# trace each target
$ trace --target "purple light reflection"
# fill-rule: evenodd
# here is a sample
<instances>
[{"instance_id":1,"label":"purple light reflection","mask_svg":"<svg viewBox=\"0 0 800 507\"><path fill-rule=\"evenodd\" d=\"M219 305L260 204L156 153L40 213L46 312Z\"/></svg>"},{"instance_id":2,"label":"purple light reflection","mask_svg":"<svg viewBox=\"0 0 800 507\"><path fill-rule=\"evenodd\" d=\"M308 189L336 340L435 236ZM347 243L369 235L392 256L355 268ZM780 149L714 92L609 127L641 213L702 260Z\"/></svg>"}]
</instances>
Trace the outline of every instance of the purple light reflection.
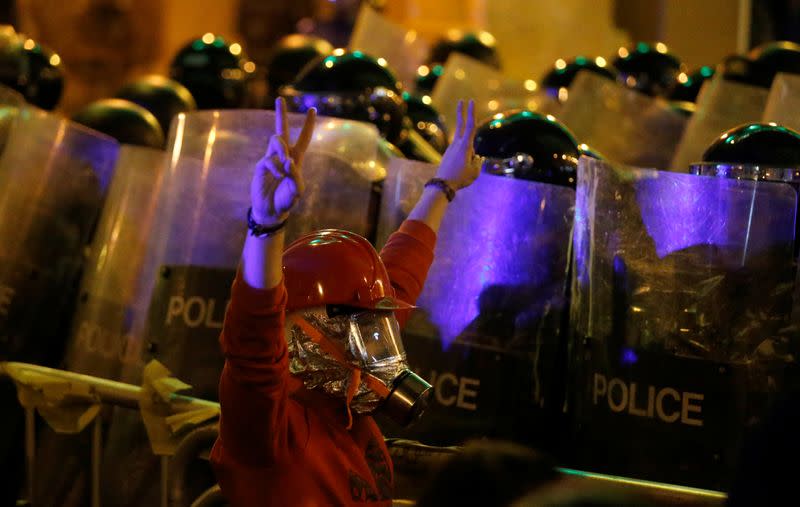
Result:
<instances>
[{"instance_id":1,"label":"purple light reflection","mask_svg":"<svg viewBox=\"0 0 800 507\"><path fill-rule=\"evenodd\" d=\"M557 311L563 307L564 290L575 193L569 188L482 174L472 186L460 192L448 211L438 235L435 260L418 303L438 330L445 350L457 337L470 342L469 333L483 334L496 332L499 339L509 338L503 332L515 327L520 319L535 319L546 312Z\"/></svg>"},{"instance_id":2,"label":"purple light reflection","mask_svg":"<svg viewBox=\"0 0 800 507\"><path fill-rule=\"evenodd\" d=\"M623 347L621 352L620 361L622 364L631 365L635 364L638 360L638 356L634 350L627 347Z\"/></svg>"},{"instance_id":3,"label":"purple light reflection","mask_svg":"<svg viewBox=\"0 0 800 507\"><path fill-rule=\"evenodd\" d=\"M635 184L636 200L641 212L641 218L648 233L654 242L657 255L662 258L671 253L696 245L714 245L738 251L740 262L744 263L749 255L759 253L779 243L793 243L795 231L796 194L790 186L772 183L699 176L685 174L643 170L635 172L638 178Z\"/></svg>"}]
</instances>

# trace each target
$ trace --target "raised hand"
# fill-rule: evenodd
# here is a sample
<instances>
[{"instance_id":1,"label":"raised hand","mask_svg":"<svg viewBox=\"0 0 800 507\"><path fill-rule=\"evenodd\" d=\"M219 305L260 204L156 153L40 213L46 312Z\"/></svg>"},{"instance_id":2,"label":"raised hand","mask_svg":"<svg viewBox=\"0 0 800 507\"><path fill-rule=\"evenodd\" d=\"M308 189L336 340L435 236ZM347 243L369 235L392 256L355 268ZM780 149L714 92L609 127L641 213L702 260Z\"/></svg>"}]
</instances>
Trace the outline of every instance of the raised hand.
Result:
<instances>
[{"instance_id":1,"label":"raised hand","mask_svg":"<svg viewBox=\"0 0 800 507\"><path fill-rule=\"evenodd\" d=\"M473 140L475 133L475 123L474 101L470 101L465 115L463 101L459 101L457 107L457 124L454 138L444 154L438 170L436 176L448 182L451 187L456 190L469 186L478 176L481 167L474 160Z\"/></svg>"},{"instance_id":2,"label":"raised hand","mask_svg":"<svg viewBox=\"0 0 800 507\"><path fill-rule=\"evenodd\" d=\"M290 146L288 116L283 98L277 98L275 104L276 134L270 138L266 154L258 163L255 169L250 188L253 221L267 227L276 225L284 221L303 193L304 187L301 168L304 154L312 138L317 110L312 108L308 111L303 128L295 144Z\"/></svg>"}]
</instances>

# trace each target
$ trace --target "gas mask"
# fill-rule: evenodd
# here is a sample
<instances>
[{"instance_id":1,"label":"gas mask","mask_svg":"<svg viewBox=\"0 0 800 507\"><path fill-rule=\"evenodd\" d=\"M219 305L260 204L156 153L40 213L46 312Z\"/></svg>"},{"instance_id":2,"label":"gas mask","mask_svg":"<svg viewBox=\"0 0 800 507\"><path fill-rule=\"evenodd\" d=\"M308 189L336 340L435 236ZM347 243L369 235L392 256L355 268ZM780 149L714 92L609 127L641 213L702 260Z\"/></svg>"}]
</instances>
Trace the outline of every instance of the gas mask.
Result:
<instances>
[{"instance_id":1,"label":"gas mask","mask_svg":"<svg viewBox=\"0 0 800 507\"><path fill-rule=\"evenodd\" d=\"M290 372L301 378L308 389L319 389L332 396L345 399L350 429L352 423L351 411L361 414L369 414L379 410L402 426L407 426L419 418L426 407L432 386L409 369L402 342L398 323L392 310L369 310L329 305L312 308L288 315L288 320L291 325L287 338L291 361Z\"/></svg>"}]
</instances>

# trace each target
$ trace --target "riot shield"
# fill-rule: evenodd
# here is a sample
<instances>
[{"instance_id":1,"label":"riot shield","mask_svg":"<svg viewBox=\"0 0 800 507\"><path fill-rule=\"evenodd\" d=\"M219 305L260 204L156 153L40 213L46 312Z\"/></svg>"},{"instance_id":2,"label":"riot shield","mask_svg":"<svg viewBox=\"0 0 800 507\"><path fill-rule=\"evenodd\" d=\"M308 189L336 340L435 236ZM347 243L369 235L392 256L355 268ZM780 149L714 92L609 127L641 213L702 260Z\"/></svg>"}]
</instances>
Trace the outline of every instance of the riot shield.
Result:
<instances>
[{"instance_id":1,"label":"riot shield","mask_svg":"<svg viewBox=\"0 0 800 507\"><path fill-rule=\"evenodd\" d=\"M370 124L331 118L325 118L318 121L313 140L303 163L303 173L306 185L305 191L297 207L292 213L292 220L287 226L287 241L292 241L305 233L324 228L338 228L352 231L370 239L374 239L382 183L386 176L385 162L380 158L378 145L381 140L376 128Z\"/></svg>"},{"instance_id":2,"label":"riot shield","mask_svg":"<svg viewBox=\"0 0 800 507\"><path fill-rule=\"evenodd\" d=\"M253 168L262 156L274 128L274 113L270 111L221 112L203 111L187 114L174 124L170 160L158 201L159 211L158 223L154 230L152 272L144 275L154 278L147 283L151 297L148 321L143 332L153 356L198 390L193 394L210 399L215 398L221 358L217 340L234 270L238 263L246 231L244 222L249 204L249 186ZM372 125L346 120L319 117L303 166L306 189L287 227L287 242L318 228L337 227L365 235L374 227L376 208L374 186L385 178L385 170L377 161L378 132ZM304 120L304 115L290 114L291 135L297 136Z\"/></svg>"},{"instance_id":3,"label":"riot shield","mask_svg":"<svg viewBox=\"0 0 800 507\"><path fill-rule=\"evenodd\" d=\"M472 437L494 437L527 441L546 446L555 440L545 428L552 424L551 411L561 410L558 395L562 318L566 309L566 286L575 191L565 187L483 174L468 188L460 191L447 213L438 234L435 258L416 309L404 331L404 343L411 366L434 385L435 393L425 414L415 427L404 431L384 425L390 435L400 435L437 445L454 445Z\"/></svg>"},{"instance_id":4,"label":"riot shield","mask_svg":"<svg viewBox=\"0 0 800 507\"><path fill-rule=\"evenodd\" d=\"M143 364L154 358L192 387L190 395L209 400L217 400L218 384L223 362L218 340L233 280L246 233L246 215L250 200L249 187L253 168L265 152L269 138L274 134L275 115L273 111L200 111L178 116L173 123L167 166L157 200L157 216L146 260L141 289L150 296L147 318L133 324L135 342L128 342L133 354L141 354ZM374 187L383 178L385 170L377 161L379 135L374 125L318 116L313 139L302 164L306 190L288 225L287 241L318 227L341 227L366 235L377 212ZM153 456L142 422L135 414L116 413L105 452L105 462L119 463L104 480L104 496L117 505L151 505L157 502L159 478L158 458ZM122 381L140 383L141 368L132 364L123 368ZM304 123L304 115L289 114L291 137L295 139Z\"/></svg>"},{"instance_id":5,"label":"riot shield","mask_svg":"<svg viewBox=\"0 0 800 507\"><path fill-rule=\"evenodd\" d=\"M788 332L794 277L793 247L797 198L792 186L775 183L613 167L585 157L580 161L575 222L571 317L573 355L569 398L572 408L576 465L584 469L726 491L743 431L762 414L771 394L785 385L783 379L793 368L797 342Z\"/></svg>"},{"instance_id":6,"label":"riot shield","mask_svg":"<svg viewBox=\"0 0 800 507\"><path fill-rule=\"evenodd\" d=\"M481 26L497 38L497 50L505 68L532 71L539 75L552 66L556 59L576 55L614 55L619 47L627 47L630 43L630 35L615 22L615 10L622 8L612 0L571 0L538 2L534 3L527 0L505 0L501 2L492 1L481 4Z\"/></svg>"},{"instance_id":7,"label":"riot shield","mask_svg":"<svg viewBox=\"0 0 800 507\"><path fill-rule=\"evenodd\" d=\"M679 172L689 172L689 166L693 163L701 161L703 154L713 140L727 130L744 123L760 121L767 103L769 90L726 80L718 72L712 79L705 83L698 97L695 111L688 123L670 165L670 169Z\"/></svg>"},{"instance_id":8,"label":"riot shield","mask_svg":"<svg viewBox=\"0 0 800 507\"><path fill-rule=\"evenodd\" d=\"M575 135L579 142L588 144L612 160L620 163L666 169L683 132L686 122L685 117L670 108L664 100L650 97L625 87L589 71L580 71L570 87L568 99L561 110L559 118Z\"/></svg>"},{"instance_id":9,"label":"riot shield","mask_svg":"<svg viewBox=\"0 0 800 507\"><path fill-rule=\"evenodd\" d=\"M11 123L5 148L0 159L0 295L0 359L53 365L60 360L81 268L84 260L84 249L89 242L112 175L119 148L113 139L59 117L30 108L21 108ZM9 381L0 383L0 409L4 415L0 427L0 462L3 470L17 471L22 460L22 412L18 405L14 387ZM20 478L11 472L5 478L6 490L16 494Z\"/></svg>"},{"instance_id":10,"label":"riot shield","mask_svg":"<svg viewBox=\"0 0 800 507\"><path fill-rule=\"evenodd\" d=\"M416 75L417 68L424 63L429 51L428 46L415 30L409 30L390 21L367 4L363 4L356 20L348 47L352 51L361 51L376 58L383 58L407 89L413 89Z\"/></svg>"},{"instance_id":11,"label":"riot shield","mask_svg":"<svg viewBox=\"0 0 800 507\"><path fill-rule=\"evenodd\" d=\"M7 147L0 159L0 255L0 282L4 293L0 324L3 341L2 357L20 359L31 362L55 360L64 343L48 342L62 337L65 315L60 314L69 302L69 293L83 262L83 251L91 236L111 178L120 146L114 140L61 118L30 108L24 108L12 122ZM45 307L51 317L42 319L40 313Z\"/></svg>"},{"instance_id":12,"label":"riot shield","mask_svg":"<svg viewBox=\"0 0 800 507\"><path fill-rule=\"evenodd\" d=\"M156 199L166 158L164 151L123 144L87 260L64 359L65 368L71 371L113 380L118 379L123 366L142 368L139 357L127 345L131 338L133 324L145 318L150 294L143 294L139 286L150 232L154 223ZM88 479L91 475L91 436L88 431L77 435L59 435L44 427L38 436L39 446L38 480L35 504L41 506L77 507L88 502ZM104 435L110 421L111 412L101 414Z\"/></svg>"},{"instance_id":13,"label":"riot shield","mask_svg":"<svg viewBox=\"0 0 800 507\"><path fill-rule=\"evenodd\" d=\"M65 367L71 371L111 379L119 378L123 363L139 363L141 358L133 355L126 345L131 335L133 322L145 318L150 294L143 294L139 287L150 234L155 222L156 202L166 158L165 151L124 144L121 149L115 173L90 251L81 285L79 300L65 357Z\"/></svg>"},{"instance_id":14,"label":"riot shield","mask_svg":"<svg viewBox=\"0 0 800 507\"><path fill-rule=\"evenodd\" d=\"M775 78L771 87L762 119L763 122L774 122L779 124L796 130L800 130L800 75L783 73L779 73Z\"/></svg>"},{"instance_id":15,"label":"riot shield","mask_svg":"<svg viewBox=\"0 0 800 507\"><path fill-rule=\"evenodd\" d=\"M393 157L388 160L386 178L383 186L375 246L379 249L383 247L391 234L398 229L418 200L422 193L424 183L435 175L438 166L422 162Z\"/></svg>"},{"instance_id":16,"label":"riot shield","mask_svg":"<svg viewBox=\"0 0 800 507\"><path fill-rule=\"evenodd\" d=\"M519 81L508 78L495 69L465 55L453 52L448 58L443 73L436 82L431 97L433 106L443 114L450 132L454 132L456 123L456 105L458 101L474 99L476 119L481 121L497 113L518 108L536 111L544 107L548 108L547 113L558 107L544 94L534 92L538 86L533 80Z\"/></svg>"}]
</instances>

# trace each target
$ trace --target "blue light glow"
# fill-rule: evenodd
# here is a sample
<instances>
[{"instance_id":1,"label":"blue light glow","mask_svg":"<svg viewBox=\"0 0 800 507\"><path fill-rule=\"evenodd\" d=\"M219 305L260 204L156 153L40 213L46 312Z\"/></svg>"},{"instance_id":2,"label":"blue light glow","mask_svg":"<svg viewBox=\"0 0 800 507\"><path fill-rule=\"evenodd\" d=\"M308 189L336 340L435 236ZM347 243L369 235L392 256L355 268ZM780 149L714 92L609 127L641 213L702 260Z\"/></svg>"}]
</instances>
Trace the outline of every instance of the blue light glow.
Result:
<instances>
[{"instance_id":1,"label":"blue light glow","mask_svg":"<svg viewBox=\"0 0 800 507\"><path fill-rule=\"evenodd\" d=\"M796 203L796 194L790 186L720 178L702 177L686 174L650 171L636 173L642 177L635 185L636 197L644 226L654 242L659 257L696 245L713 245L741 250L743 260L749 254L760 252L772 247L777 243L792 243L794 239L794 226Z\"/></svg>"},{"instance_id":2,"label":"blue light glow","mask_svg":"<svg viewBox=\"0 0 800 507\"><path fill-rule=\"evenodd\" d=\"M638 360L638 356L634 350L627 347L623 347L620 359L621 364L631 365L635 364Z\"/></svg>"},{"instance_id":3,"label":"blue light glow","mask_svg":"<svg viewBox=\"0 0 800 507\"><path fill-rule=\"evenodd\" d=\"M430 321L438 329L445 348L462 334L501 315L513 329L519 320L535 321L547 313L560 311L563 307L569 244L574 204L574 192L568 188L495 176L483 173L473 185L461 191L446 215L438 235L435 260L418 303L419 307L427 311Z\"/></svg>"}]
</instances>

